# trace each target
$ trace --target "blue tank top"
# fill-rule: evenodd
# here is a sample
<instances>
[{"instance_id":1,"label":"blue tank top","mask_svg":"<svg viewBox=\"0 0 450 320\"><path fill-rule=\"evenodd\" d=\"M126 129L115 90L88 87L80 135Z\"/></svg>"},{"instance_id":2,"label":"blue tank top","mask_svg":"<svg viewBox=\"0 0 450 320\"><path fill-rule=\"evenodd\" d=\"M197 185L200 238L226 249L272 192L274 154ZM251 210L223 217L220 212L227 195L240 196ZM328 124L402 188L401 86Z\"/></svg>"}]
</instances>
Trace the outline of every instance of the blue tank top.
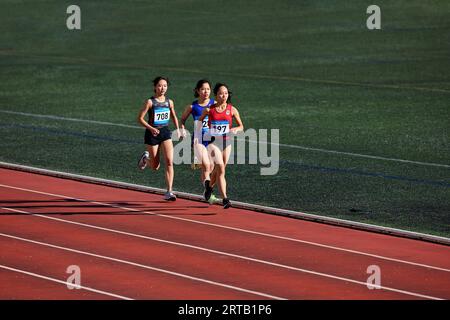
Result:
<instances>
[{"instance_id":1,"label":"blue tank top","mask_svg":"<svg viewBox=\"0 0 450 320\"><path fill-rule=\"evenodd\" d=\"M198 102L198 100L193 101L192 104L192 109L191 113L193 117L194 121L197 121L203 113L204 109L209 107L215 103L214 99L210 99L207 105L205 106L200 106ZM209 130L208 123L208 116L207 116L203 119L202 124L202 133L206 132Z\"/></svg>"},{"instance_id":2,"label":"blue tank top","mask_svg":"<svg viewBox=\"0 0 450 320\"><path fill-rule=\"evenodd\" d=\"M159 102L153 97L151 98L152 104L152 108L148 111L149 121L150 125L157 127L159 127L168 126L170 118L170 107L169 98L166 97L164 102Z\"/></svg>"}]
</instances>

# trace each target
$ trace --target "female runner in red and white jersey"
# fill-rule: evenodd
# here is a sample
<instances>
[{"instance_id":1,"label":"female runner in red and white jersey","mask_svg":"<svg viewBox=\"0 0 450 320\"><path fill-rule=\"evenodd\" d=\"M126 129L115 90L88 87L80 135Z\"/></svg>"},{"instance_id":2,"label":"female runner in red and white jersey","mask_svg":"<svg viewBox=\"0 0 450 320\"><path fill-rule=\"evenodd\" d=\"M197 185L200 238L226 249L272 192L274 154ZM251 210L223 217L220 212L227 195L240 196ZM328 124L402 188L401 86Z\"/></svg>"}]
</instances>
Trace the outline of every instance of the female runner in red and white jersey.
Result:
<instances>
[{"instance_id":1,"label":"female runner in red and white jersey","mask_svg":"<svg viewBox=\"0 0 450 320\"><path fill-rule=\"evenodd\" d=\"M223 198L223 207L226 209L230 207L231 203L227 196L226 187L225 171L231 152L231 143L230 134L235 134L240 131L243 131L244 127L237 109L230 104L231 94L227 85L223 83L217 83L214 88L215 102L211 107L205 109L199 119L200 125L204 118L208 115L209 134L211 138L211 143L207 146L209 157L204 161L214 161L215 164L213 172L205 171L204 192L205 201L208 201L212 193L214 185L217 183ZM232 128L233 118L236 120L237 126ZM195 139L194 143L199 143Z\"/></svg>"}]
</instances>

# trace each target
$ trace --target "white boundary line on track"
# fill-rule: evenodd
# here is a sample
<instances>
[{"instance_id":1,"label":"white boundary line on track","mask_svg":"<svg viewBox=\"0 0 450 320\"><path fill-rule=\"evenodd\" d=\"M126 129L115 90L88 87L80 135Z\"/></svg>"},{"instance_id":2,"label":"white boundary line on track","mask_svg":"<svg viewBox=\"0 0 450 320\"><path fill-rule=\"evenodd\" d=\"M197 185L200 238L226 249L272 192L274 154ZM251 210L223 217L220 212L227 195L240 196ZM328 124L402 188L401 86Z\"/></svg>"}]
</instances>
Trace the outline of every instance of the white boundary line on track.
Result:
<instances>
[{"instance_id":1,"label":"white boundary line on track","mask_svg":"<svg viewBox=\"0 0 450 320\"><path fill-rule=\"evenodd\" d=\"M312 245L329 249L351 253L400 263L442 271L450 272L450 269L443 268L419 263L377 255L359 251L321 244L309 241L292 238L281 236L239 228L232 227L189 219L156 213L148 210L144 211L135 209L106 203L102 202L94 201L62 195L49 193L40 191L0 184L0 187L8 188L28 192L50 196L58 197L82 202L95 204L107 207L110 207L132 212L138 212L142 214L147 214L192 223L216 227L241 232L262 236L305 244ZM14 209L5 207L0 207L2 209L14 211ZM44 216L43 217L50 219L57 219L45 216Z\"/></svg>"},{"instance_id":2,"label":"white boundary line on track","mask_svg":"<svg viewBox=\"0 0 450 320\"><path fill-rule=\"evenodd\" d=\"M320 148L309 147L297 145L274 143L271 142L267 144L294 149L300 149L302 150L344 155L348 156L372 159L376 160L389 161L419 165L430 166L435 167L450 168L450 165L445 164L433 163L409 160L384 157L380 156L368 155L357 153L324 149ZM16 115L50 119L57 120L77 122L120 127L144 130L144 128L139 126L108 122L85 119L73 118L50 115L37 114L21 112L12 111L8 110L0 109L0 113L11 114ZM258 141L250 140L246 140L250 143L259 143Z\"/></svg>"},{"instance_id":3,"label":"white boundary line on track","mask_svg":"<svg viewBox=\"0 0 450 320\"><path fill-rule=\"evenodd\" d=\"M164 269L154 267L126 260L106 256L84 251L70 248L33 240L24 238L2 233L0 233L1 236L36 244L49 247L67 251L90 256L107 260L125 264L158 272L164 273L170 275L208 284L234 290L276 300L288 300L284 298L272 295L239 287L205 279L184 274ZM85 224L73 223L75 224L94 228L108 230L103 228L92 226ZM441 300L443 299L434 297L421 296L428 299ZM35 215L35 214L24 212L20 212L20 210L11 210L26 214ZM54 219L56 220L68 222L67 220L59 219Z\"/></svg>"},{"instance_id":4,"label":"white boundary line on track","mask_svg":"<svg viewBox=\"0 0 450 320\"><path fill-rule=\"evenodd\" d=\"M145 128L141 127L133 125L128 125L124 124L93 120L85 119L74 118L51 115L35 114L31 113L19 112L0 109L0 113L10 114L24 116L47 119L67 121L86 123L96 124L103 125L120 127L136 129L143 129Z\"/></svg>"},{"instance_id":5,"label":"white boundary line on track","mask_svg":"<svg viewBox=\"0 0 450 320\"><path fill-rule=\"evenodd\" d=\"M19 273L26 274L26 275L35 277L54 282L61 284L67 285L67 282L61 280L38 274L15 268L0 264L0 268ZM120 299L125 300L135 300L133 299L128 297L122 296L107 292L80 285L79 288L96 293L109 296Z\"/></svg>"},{"instance_id":6,"label":"white boundary line on track","mask_svg":"<svg viewBox=\"0 0 450 320\"><path fill-rule=\"evenodd\" d=\"M400 229L385 227L363 223L300 212L289 210L257 205L234 201L232 207L271 214L284 216L303 220L361 230L424 241L431 242L450 246L450 238L443 237L408 231ZM118 188L150 193L164 194L165 190L157 188L110 180L74 174L10 163L0 162L0 168L16 170L67 179ZM174 193L179 197L185 199L204 202L203 196L188 193L175 191ZM178 217L166 216L165 217L220 227L259 234L257 232L207 223ZM302 240L283 238L289 240L300 241ZM275 236L260 233L260 235ZM165 215L158 214L160 217Z\"/></svg>"},{"instance_id":7,"label":"white boundary line on track","mask_svg":"<svg viewBox=\"0 0 450 320\"><path fill-rule=\"evenodd\" d=\"M204 248L186 244L180 243L154 238L117 230L97 226L89 224L81 223L47 216L4 207L0 207L2 209L30 215L76 225L124 235L156 241L178 246L187 247L193 249L210 252L216 254L223 255L276 267L297 271L318 276L365 286L367 287L367 282L363 282L351 279L305 269L285 265L239 255ZM98 257L106 257L95 254L87 253L82 251L54 245L46 243L1 233L0 236L8 237L33 243L39 244L70 251L87 254ZM380 286L379 289L380 289L417 297L435 300L444 300L444 299L412 292L384 286ZM129 261L107 257L108 259L121 262L129 263ZM145 267L158 271L165 270L147 266ZM245 292L255 293L255 291L239 288L247 291ZM272 296L273 299L284 299L278 297ZM257 294L269 297L269 295L258 293ZM133 265L140 266L146 266L133 263ZM170 271L166 271L169 273L179 275Z\"/></svg>"}]
</instances>

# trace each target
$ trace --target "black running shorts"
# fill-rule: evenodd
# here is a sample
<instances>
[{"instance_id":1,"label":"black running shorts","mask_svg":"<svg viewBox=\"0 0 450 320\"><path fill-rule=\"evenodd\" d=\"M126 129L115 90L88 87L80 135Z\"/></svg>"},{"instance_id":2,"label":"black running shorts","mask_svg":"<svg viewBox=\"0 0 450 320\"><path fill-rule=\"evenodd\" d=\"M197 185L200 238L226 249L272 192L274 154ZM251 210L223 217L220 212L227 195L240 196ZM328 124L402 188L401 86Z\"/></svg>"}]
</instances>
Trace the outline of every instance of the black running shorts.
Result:
<instances>
[{"instance_id":1,"label":"black running shorts","mask_svg":"<svg viewBox=\"0 0 450 320\"><path fill-rule=\"evenodd\" d=\"M158 145L162 143L162 142L166 140L171 139L171 132L167 126L164 127L158 128L156 128L160 131L158 135L156 136L153 135L150 130L146 129L145 134L144 140L145 144L150 145Z\"/></svg>"}]
</instances>

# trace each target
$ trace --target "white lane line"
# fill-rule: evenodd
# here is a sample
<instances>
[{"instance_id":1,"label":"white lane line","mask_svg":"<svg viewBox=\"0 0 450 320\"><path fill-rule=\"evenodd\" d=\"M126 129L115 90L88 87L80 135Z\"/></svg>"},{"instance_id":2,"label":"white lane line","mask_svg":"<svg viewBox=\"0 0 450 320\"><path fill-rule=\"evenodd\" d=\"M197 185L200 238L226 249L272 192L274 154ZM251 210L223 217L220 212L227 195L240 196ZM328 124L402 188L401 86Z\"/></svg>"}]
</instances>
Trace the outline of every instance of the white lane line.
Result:
<instances>
[{"instance_id":1,"label":"white lane line","mask_svg":"<svg viewBox=\"0 0 450 320\"><path fill-rule=\"evenodd\" d=\"M261 236L311 245L334 250L366 256L379 259L421 267L447 272L450 272L450 269L443 268L420 263L413 262L379 255L334 246L303 240L281 236L261 232L211 223L205 222L184 218L160 214L150 211L139 211L141 210L101 202L71 197L63 195L55 194L29 189L22 188L8 185L0 184L0 187L2 187L49 196L58 197L83 202L96 204L132 212L138 212L181 221L198 224L236 231Z\"/></svg>"},{"instance_id":2,"label":"white lane line","mask_svg":"<svg viewBox=\"0 0 450 320\"><path fill-rule=\"evenodd\" d=\"M446 168L450 168L450 165L445 164L433 163L409 160L385 157L348 152L332 150L296 145L267 142L265 143L270 145L294 149L298 149L332 154L345 155L347 156L364 158L376 160L389 161L419 165ZM125 124L100 121L86 119L72 118L50 115L27 113L0 109L0 113L10 114L24 116L49 119L75 122L96 124L101 125L113 126L143 130L143 127L134 125L129 125ZM246 140L251 143L260 143L262 142L251 140ZM236 139L243 142L246 139Z\"/></svg>"},{"instance_id":3,"label":"white lane line","mask_svg":"<svg viewBox=\"0 0 450 320\"><path fill-rule=\"evenodd\" d=\"M378 156L368 155L364 154L339 151L325 149L309 147L294 145L275 143L268 143L272 145L277 145L281 147L285 147L289 148L305 150L310 151L314 151L333 154L345 155L354 157L358 157L371 159L378 160L389 161L419 165L428 166L447 168L450 168L450 165L434 163L423 162L410 160L401 159ZM259 143L258 141L248 140L249 142L254 143Z\"/></svg>"},{"instance_id":4,"label":"white lane line","mask_svg":"<svg viewBox=\"0 0 450 320\"><path fill-rule=\"evenodd\" d=\"M90 256L98 258L116 262L133 266L150 270L155 271L190 280L197 281L211 285L222 287L233 290L251 294L271 299L280 300L287 300L287 299L280 297L238 287L218 282L205 279L163 269L137 263L130 261L97 254L89 252L66 247L43 242L37 241L30 239L15 236L10 234L0 233L0 237L1 236L40 245L62 250L76 253ZM56 219L58 220L68 222L62 219Z\"/></svg>"},{"instance_id":5,"label":"white lane line","mask_svg":"<svg viewBox=\"0 0 450 320\"><path fill-rule=\"evenodd\" d=\"M143 127L141 127L133 125L128 125L124 124L93 120L85 119L74 118L64 117L52 115L37 114L31 113L19 112L7 110L0 109L1 114L2 113L16 115L48 119L55 120L70 121L75 122L95 124L129 128L138 129L143 129Z\"/></svg>"},{"instance_id":6,"label":"white lane line","mask_svg":"<svg viewBox=\"0 0 450 320\"><path fill-rule=\"evenodd\" d=\"M26 275L46 280L58 283L65 285L67 285L67 283L68 282L57 279L42 275L15 268L0 264L0 268L1 268L19 273L26 274ZM96 293L124 300L134 300L134 299L127 297L100 290L95 289L93 288L80 285L79 287L82 289Z\"/></svg>"},{"instance_id":7,"label":"white lane line","mask_svg":"<svg viewBox=\"0 0 450 320\"><path fill-rule=\"evenodd\" d=\"M114 233L122 234L128 236L146 239L178 246L187 247L192 249L199 250L221 255L228 256L240 259L254 262L272 266L314 275L356 284L360 285L367 286L367 282L363 282L338 276L290 266L272 262L225 252L205 248L187 244L165 240L117 230L98 226L90 224L81 223L68 220L45 216L45 215L36 214L20 210L0 207L0 209L10 210L11 211L30 215L61 222L91 228ZM441 298L434 297L389 287L380 286L380 289L427 299L442 300ZM2 233L0 235L9 236Z\"/></svg>"}]
</instances>

